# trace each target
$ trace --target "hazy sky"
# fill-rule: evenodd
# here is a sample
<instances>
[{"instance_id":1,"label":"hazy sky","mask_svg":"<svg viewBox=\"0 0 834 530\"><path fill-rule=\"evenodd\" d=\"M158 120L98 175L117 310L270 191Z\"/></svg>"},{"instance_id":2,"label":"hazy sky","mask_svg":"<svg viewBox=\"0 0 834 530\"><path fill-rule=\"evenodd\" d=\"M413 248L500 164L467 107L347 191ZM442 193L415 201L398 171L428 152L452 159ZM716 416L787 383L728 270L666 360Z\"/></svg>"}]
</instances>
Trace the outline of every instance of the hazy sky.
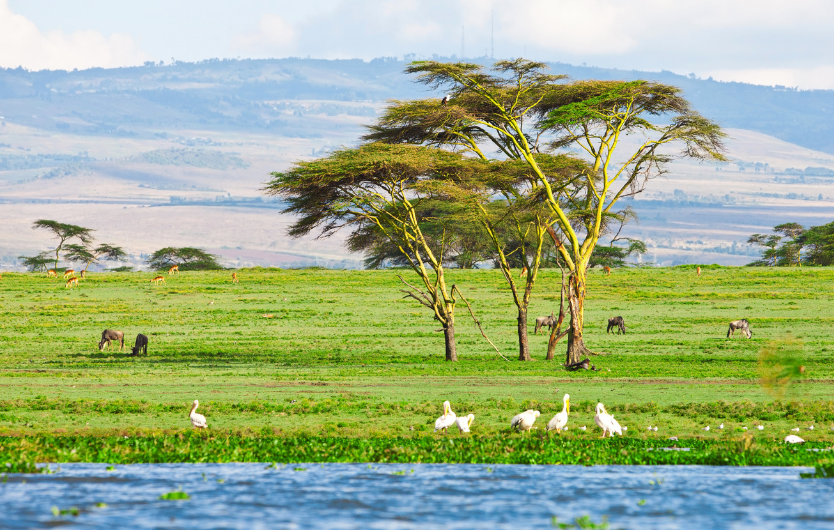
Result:
<instances>
[{"instance_id":1,"label":"hazy sky","mask_svg":"<svg viewBox=\"0 0 834 530\"><path fill-rule=\"evenodd\" d=\"M369 58L410 54L483 56L491 51L490 31L494 12L494 55L501 58L521 56L541 60L650 71L666 70L725 80L815 88L834 89L834 0L408 0L71 0L0 0L0 66L34 69L63 69L133 65L149 60L170 62L171 58L188 61L217 57L263 58L268 57Z\"/></svg>"}]
</instances>

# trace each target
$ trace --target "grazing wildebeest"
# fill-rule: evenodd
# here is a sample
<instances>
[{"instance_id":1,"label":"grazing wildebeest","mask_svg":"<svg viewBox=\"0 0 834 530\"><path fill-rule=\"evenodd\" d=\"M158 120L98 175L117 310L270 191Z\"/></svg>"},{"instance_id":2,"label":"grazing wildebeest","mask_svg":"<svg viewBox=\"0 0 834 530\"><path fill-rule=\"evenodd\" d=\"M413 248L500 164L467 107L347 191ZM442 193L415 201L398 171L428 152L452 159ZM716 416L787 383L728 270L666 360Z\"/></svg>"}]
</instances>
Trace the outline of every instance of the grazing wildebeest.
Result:
<instances>
[{"instance_id":1,"label":"grazing wildebeest","mask_svg":"<svg viewBox=\"0 0 834 530\"><path fill-rule=\"evenodd\" d=\"M624 324L624 320L622 316L616 316L618 317L609 318L608 322L607 333L609 333L612 329L617 328L617 333L618 335L621 331L623 335L627 332Z\"/></svg>"},{"instance_id":2,"label":"grazing wildebeest","mask_svg":"<svg viewBox=\"0 0 834 530\"><path fill-rule=\"evenodd\" d=\"M102 351L106 343L107 346L111 346L111 341L117 341L120 343L120 347L119 351L121 352L124 347L124 332L118 331L108 329L103 331L101 340L99 343L99 350Z\"/></svg>"},{"instance_id":3,"label":"grazing wildebeest","mask_svg":"<svg viewBox=\"0 0 834 530\"><path fill-rule=\"evenodd\" d=\"M141 350L145 356L146 354L147 356L148 337L141 333L137 335L134 347L132 349L132 355L137 355Z\"/></svg>"},{"instance_id":4,"label":"grazing wildebeest","mask_svg":"<svg viewBox=\"0 0 834 530\"><path fill-rule=\"evenodd\" d=\"M745 334L749 340L752 336L752 331L750 330L749 323L746 319L741 319L729 323L729 327L727 337L728 339L732 335L734 336L735 331L738 330Z\"/></svg>"},{"instance_id":5,"label":"grazing wildebeest","mask_svg":"<svg viewBox=\"0 0 834 530\"><path fill-rule=\"evenodd\" d=\"M550 316L538 317L536 320L534 335L535 333L536 335L541 328L546 327L550 330L557 324L557 320L552 312Z\"/></svg>"}]
</instances>

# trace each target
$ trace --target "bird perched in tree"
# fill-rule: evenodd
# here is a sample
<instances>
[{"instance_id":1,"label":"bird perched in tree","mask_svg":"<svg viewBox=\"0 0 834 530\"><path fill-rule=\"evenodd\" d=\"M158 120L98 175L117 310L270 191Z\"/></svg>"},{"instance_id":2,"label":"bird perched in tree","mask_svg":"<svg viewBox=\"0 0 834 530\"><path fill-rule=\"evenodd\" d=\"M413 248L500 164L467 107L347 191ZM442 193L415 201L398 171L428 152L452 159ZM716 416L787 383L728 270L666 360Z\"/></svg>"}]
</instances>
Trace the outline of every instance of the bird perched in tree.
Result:
<instances>
[{"instance_id":1,"label":"bird perched in tree","mask_svg":"<svg viewBox=\"0 0 834 530\"><path fill-rule=\"evenodd\" d=\"M444 107L447 106L450 99L450 95L446 95L441 99L441 103Z\"/></svg>"}]
</instances>

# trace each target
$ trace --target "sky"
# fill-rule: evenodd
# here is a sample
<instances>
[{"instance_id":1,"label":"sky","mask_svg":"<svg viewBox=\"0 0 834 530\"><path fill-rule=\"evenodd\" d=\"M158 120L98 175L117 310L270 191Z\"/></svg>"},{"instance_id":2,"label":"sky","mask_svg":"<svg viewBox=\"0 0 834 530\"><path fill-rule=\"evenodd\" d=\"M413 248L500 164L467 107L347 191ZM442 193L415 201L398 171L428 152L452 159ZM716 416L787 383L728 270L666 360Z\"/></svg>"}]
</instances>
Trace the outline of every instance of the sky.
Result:
<instances>
[{"instance_id":1,"label":"sky","mask_svg":"<svg viewBox=\"0 0 834 530\"><path fill-rule=\"evenodd\" d=\"M22 67L32 70L128 66L150 61L195 61L211 58L279 58L284 57L351 58L452 56L509 58L521 56L535 60L631 70L667 71L720 80L815 89L834 89L834 0L310 0L303 2L296 0L0 0L0 67Z\"/></svg>"}]
</instances>

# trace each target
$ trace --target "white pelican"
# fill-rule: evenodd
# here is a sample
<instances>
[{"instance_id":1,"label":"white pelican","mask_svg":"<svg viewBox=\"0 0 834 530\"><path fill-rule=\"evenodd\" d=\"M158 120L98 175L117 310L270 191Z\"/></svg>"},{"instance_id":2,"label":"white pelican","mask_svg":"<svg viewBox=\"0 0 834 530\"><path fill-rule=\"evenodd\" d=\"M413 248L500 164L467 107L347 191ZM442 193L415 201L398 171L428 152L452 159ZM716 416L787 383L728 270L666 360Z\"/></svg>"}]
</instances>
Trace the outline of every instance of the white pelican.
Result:
<instances>
[{"instance_id":1,"label":"white pelican","mask_svg":"<svg viewBox=\"0 0 834 530\"><path fill-rule=\"evenodd\" d=\"M511 428L516 428L521 431L526 431L531 429L537 417L540 417L540 412L536 410L528 410L513 417L511 421Z\"/></svg>"},{"instance_id":2,"label":"white pelican","mask_svg":"<svg viewBox=\"0 0 834 530\"><path fill-rule=\"evenodd\" d=\"M594 418L595 423L603 430L602 438L604 438L606 433L613 437L615 421L611 415L606 412L603 403L598 403L596 407L596 414ZM619 430L619 426L617 423L617 427Z\"/></svg>"},{"instance_id":3,"label":"white pelican","mask_svg":"<svg viewBox=\"0 0 834 530\"><path fill-rule=\"evenodd\" d=\"M619 436L623 436L623 430L627 430L627 427L621 427L620 425L615 418L611 415L612 430L612 434L615 433L621 435Z\"/></svg>"},{"instance_id":4,"label":"white pelican","mask_svg":"<svg viewBox=\"0 0 834 530\"><path fill-rule=\"evenodd\" d=\"M443 415L436 420L435 427L435 432L442 429L445 433L447 429L456 423L456 414L452 411L451 406L449 401L444 401L443 406Z\"/></svg>"},{"instance_id":5,"label":"white pelican","mask_svg":"<svg viewBox=\"0 0 834 530\"><path fill-rule=\"evenodd\" d=\"M468 416L460 417L456 419L456 424L460 432L465 433L470 432L471 425L474 420L474 414L469 414Z\"/></svg>"},{"instance_id":6,"label":"white pelican","mask_svg":"<svg viewBox=\"0 0 834 530\"><path fill-rule=\"evenodd\" d=\"M787 443L795 444L798 443L803 443L806 441L804 440L798 436L794 435L789 435L783 440Z\"/></svg>"},{"instance_id":7,"label":"white pelican","mask_svg":"<svg viewBox=\"0 0 834 530\"><path fill-rule=\"evenodd\" d=\"M570 406L570 396L566 393L563 398L563 407L562 411L556 414L547 424L547 431L555 430L559 432L567 425Z\"/></svg>"},{"instance_id":8,"label":"white pelican","mask_svg":"<svg viewBox=\"0 0 834 530\"><path fill-rule=\"evenodd\" d=\"M194 400L191 411L189 416L192 424L195 428L207 428L207 423L206 418L202 415L195 412L199 404L198 400Z\"/></svg>"},{"instance_id":9,"label":"white pelican","mask_svg":"<svg viewBox=\"0 0 834 530\"><path fill-rule=\"evenodd\" d=\"M797 427L792 429L789 429L793 432L798 432L801 430Z\"/></svg>"}]
</instances>

